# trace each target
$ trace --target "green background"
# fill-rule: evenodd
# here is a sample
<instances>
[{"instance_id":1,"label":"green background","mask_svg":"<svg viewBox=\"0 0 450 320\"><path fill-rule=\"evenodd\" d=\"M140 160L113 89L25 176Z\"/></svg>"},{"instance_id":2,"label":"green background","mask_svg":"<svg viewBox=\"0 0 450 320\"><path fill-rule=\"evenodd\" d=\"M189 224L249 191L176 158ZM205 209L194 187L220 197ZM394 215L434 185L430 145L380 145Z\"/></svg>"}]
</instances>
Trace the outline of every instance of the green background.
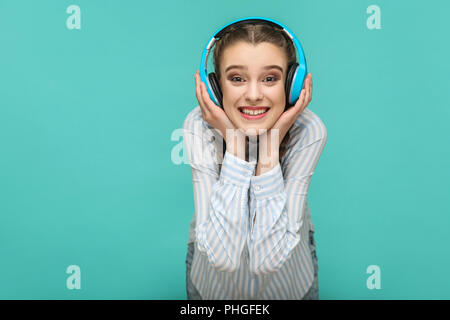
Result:
<instances>
[{"instance_id":1,"label":"green background","mask_svg":"<svg viewBox=\"0 0 450 320\"><path fill-rule=\"evenodd\" d=\"M199 67L202 50L214 32L231 21L249 16L260 16L274 19L288 26L301 41L314 82L313 99L309 106L326 124L328 141L315 172L309 193L319 264L319 299L450 299L450 281L447 276L450 259L450 203L450 159L448 126L450 118L450 45L448 41L450 3L446 1L247 1L111 1L63 0L27 1L0 0L0 299L185 299L185 260L189 225L194 209L190 168L188 164L176 165L171 159L171 152L182 140L171 140L172 133L181 127L186 116L197 104L193 74ZM66 289L66 268L73 264L81 267L81 290ZM74 3L81 8L81 30L68 30L66 8ZM381 289L368 290L366 268L377 264L381 270ZM381 29L369 30L365 22L371 15L365 11L373 3L381 8Z\"/></svg>"}]
</instances>

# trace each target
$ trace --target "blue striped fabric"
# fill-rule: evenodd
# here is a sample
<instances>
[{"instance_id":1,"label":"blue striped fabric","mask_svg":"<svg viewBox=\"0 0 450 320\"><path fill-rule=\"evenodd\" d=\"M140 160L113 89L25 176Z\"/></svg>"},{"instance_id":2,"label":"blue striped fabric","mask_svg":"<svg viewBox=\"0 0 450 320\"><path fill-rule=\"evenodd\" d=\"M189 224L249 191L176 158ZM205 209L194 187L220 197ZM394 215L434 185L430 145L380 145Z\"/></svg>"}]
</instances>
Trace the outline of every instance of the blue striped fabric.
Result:
<instances>
[{"instance_id":1,"label":"blue striped fabric","mask_svg":"<svg viewBox=\"0 0 450 320\"><path fill-rule=\"evenodd\" d=\"M290 140L287 145L287 151L280 163L264 174L255 177L256 160L246 161L226 151L222 159L222 140L220 134L202 119L201 108L197 106L187 116L183 125L183 136L185 148L191 165L195 211L191 221L188 243L196 243L191 272L191 279L203 299L301 299L311 286L314 276L313 263L308 243L310 230L314 231L307 200L307 195L312 175L327 141L327 130L321 119L308 108L303 111L290 130ZM218 163L223 163L220 173Z\"/></svg>"}]
</instances>

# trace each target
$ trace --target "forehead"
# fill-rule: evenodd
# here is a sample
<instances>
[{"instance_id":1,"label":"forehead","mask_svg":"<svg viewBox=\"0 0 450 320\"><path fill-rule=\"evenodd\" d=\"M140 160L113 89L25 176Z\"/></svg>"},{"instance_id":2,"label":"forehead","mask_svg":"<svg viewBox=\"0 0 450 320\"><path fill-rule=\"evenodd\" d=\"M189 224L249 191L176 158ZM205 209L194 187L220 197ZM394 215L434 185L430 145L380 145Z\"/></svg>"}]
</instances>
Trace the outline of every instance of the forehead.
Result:
<instances>
[{"instance_id":1,"label":"forehead","mask_svg":"<svg viewBox=\"0 0 450 320\"><path fill-rule=\"evenodd\" d=\"M250 69L260 69L267 65L274 65L272 64L280 65L283 69L285 71L287 63L287 59L286 54L283 49L271 43L265 42L255 45L243 42L239 42L230 46L225 49L222 58L221 69L224 70L231 65L242 65L246 66Z\"/></svg>"}]
</instances>

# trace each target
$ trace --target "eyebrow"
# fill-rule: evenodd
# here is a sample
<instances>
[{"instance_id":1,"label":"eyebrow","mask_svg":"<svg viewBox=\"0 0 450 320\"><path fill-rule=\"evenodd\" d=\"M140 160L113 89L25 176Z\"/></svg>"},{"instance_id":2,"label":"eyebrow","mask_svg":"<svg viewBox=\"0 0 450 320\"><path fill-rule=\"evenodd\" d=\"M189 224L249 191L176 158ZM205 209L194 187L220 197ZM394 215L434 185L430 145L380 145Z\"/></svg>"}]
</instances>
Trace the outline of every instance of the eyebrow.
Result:
<instances>
[{"instance_id":1,"label":"eyebrow","mask_svg":"<svg viewBox=\"0 0 450 320\"><path fill-rule=\"evenodd\" d=\"M245 66L241 65L230 65L225 69L225 73L229 70L234 68L243 69L249 69ZM283 68L277 65L270 65L266 66L262 69L266 69L265 70L274 68L280 70L283 74Z\"/></svg>"}]
</instances>

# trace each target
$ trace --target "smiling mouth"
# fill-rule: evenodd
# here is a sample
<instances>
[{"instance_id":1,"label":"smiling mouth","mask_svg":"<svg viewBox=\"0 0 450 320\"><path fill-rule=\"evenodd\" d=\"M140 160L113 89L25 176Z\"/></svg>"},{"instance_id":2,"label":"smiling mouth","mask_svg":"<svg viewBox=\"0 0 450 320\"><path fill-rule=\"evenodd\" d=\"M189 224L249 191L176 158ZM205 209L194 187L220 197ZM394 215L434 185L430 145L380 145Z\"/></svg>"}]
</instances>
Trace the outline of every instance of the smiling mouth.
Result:
<instances>
[{"instance_id":1,"label":"smiling mouth","mask_svg":"<svg viewBox=\"0 0 450 320\"><path fill-rule=\"evenodd\" d=\"M254 107L246 106L244 107L239 107L238 110L239 110L241 114L252 117L267 113L267 111L271 108L269 107Z\"/></svg>"}]
</instances>

